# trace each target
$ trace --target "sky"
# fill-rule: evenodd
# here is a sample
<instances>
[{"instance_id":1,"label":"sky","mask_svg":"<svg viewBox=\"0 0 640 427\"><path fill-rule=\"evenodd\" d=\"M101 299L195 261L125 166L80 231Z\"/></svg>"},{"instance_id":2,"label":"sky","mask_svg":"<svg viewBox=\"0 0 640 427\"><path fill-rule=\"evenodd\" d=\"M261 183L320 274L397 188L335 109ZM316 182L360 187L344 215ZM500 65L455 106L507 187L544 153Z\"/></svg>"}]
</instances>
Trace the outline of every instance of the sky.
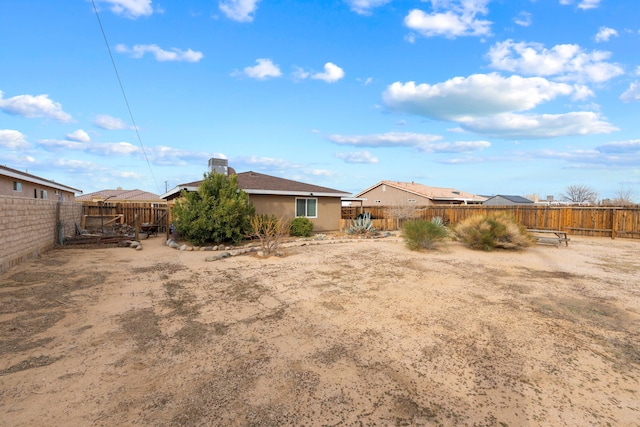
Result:
<instances>
[{"instance_id":1,"label":"sky","mask_svg":"<svg viewBox=\"0 0 640 427\"><path fill-rule=\"evenodd\" d=\"M139 189L160 195L180 184L203 179L210 157L225 158L237 172L253 171L336 189L354 194L385 180L412 182L486 195L553 196L557 198L571 185L589 186L603 199L627 194L640 203L640 5L636 0L430 0L2 0L0 10L0 164L91 193L105 189Z\"/></svg>"}]
</instances>

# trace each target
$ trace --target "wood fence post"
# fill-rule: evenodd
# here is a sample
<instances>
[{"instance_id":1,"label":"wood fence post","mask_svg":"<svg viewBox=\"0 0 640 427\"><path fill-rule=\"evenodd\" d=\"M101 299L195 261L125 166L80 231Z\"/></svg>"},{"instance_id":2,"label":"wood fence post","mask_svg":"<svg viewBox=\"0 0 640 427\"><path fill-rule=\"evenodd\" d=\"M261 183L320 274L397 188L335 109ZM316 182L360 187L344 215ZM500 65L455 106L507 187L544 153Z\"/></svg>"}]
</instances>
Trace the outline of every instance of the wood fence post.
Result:
<instances>
[{"instance_id":1,"label":"wood fence post","mask_svg":"<svg viewBox=\"0 0 640 427\"><path fill-rule=\"evenodd\" d=\"M611 220L611 238L614 239L615 239L616 231L617 213L617 209L614 207L612 207Z\"/></svg>"},{"instance_id":2,"label":"wood fence post","mask_svg":"<svg viewBox=\"0 0 640 427\"><path fill-rule=\"evenodd\" d=\"M135 241L139 241L138 219L138 215L136 214L134 214L134 225Z\"/></svg>"}]
</instances>

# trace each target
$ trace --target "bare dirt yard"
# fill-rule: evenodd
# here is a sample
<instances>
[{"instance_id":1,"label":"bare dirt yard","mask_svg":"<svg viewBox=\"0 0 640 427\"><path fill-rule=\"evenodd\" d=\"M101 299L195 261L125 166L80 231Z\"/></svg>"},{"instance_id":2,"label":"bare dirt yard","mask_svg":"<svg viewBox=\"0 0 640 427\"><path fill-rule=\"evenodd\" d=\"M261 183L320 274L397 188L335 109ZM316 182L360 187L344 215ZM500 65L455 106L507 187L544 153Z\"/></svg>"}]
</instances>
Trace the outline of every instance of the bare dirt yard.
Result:
<instances>
[{"instance_id":1,"label":"bare dirt yard","mask_svg":"<svg viewBox=\"0 0 640 427\"><path fill-rule=\"evenodd\" d=\"M175 250L166 246L162 237L143 240L143 251L117 247L57 249L0 274L0 425L5 426L423 426L434 425L489 426L640 426L640 242L622 239L572 237L569 247L535 246L520 252L471 250L451 241L431 251L411 252L397 236L373 240L341 239L290 243L284 257L258 258L254 253L206 262L212 252Z\"/></svg>"}]
</instances>

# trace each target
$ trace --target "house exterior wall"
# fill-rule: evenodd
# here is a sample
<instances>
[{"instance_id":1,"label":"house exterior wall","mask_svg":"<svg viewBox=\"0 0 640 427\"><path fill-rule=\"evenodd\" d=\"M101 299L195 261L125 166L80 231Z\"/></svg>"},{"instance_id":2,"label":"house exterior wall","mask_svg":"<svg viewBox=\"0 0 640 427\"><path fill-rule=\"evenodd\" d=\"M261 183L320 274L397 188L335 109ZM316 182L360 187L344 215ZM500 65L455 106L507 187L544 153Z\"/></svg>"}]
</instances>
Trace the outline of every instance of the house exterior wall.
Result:
<instances>
[{"instance_id":1,"label":"house exterior wall","mask_svg":"<svg viewBox=\"0 0 640 427\"><path fill-rule=\"evenodd\" d=\"M46 191L46 195L45 199L49 200L58 201L61 194L64 201L75 201L75 193L70 192L43 185L36 184L16 178L5 176L0 176L0 196L4 196L19 197L35 199L43 199L42 189ZM13 188L13 182L20 182L22 187L22 191L15 191Z\"/></svg>"},{"instance_id":2,"label":"house exterior wall","mask_svg":"<svg viewBox=\"0 0 640 427\"><path fill-rule=\"evenodd\" d=\"M22 197L9 197L0 195L0 271L3 271L26 260L37 257L42 253L53 248L63 237L75 235L75 223L80 224L82 216L82 204L74 202L60 202L56 201Z\"/></svg>"},{"instance_id":3,"label":"house exterior wall","mask_svg":"<svg viewBox=\"0 0 640 427\"><path fill-rule=\"evenodd\" d=\"M362 202L362 206L366 207L375 206L403 206L411 204L414 204L418 206L426 206L434 204L429 198L411 193L383 184L382 184L359 196L367 199ZM379 200L379 204L375 202Z\"/></svg>"},{"instance_id":4,"label":"house exterior wall","mask_svg":"<svg viewBox=\"0 0 640 427\"><path fill-rule=\"evenodd\" d=\"M283 217L289 220L295 218L296 200L296 196L285 196L261 195L249 194L249 200L254 206L257 214L261 214L274 215L279 218ZM319 232L328 231L336 231L340 229L341 209L341 201L339 197L317 197L317 218L308 218L314 225L313 231Z\"/></svg>"}]
</instances>

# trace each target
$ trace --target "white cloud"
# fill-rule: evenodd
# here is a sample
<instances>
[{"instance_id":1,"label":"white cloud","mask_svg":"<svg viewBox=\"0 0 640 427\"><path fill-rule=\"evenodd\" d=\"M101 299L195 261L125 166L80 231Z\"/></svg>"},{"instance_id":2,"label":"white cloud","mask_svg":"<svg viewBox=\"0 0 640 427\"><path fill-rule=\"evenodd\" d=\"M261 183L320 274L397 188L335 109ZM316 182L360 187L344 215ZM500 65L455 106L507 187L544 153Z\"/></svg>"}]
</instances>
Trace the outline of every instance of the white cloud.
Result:
<instances>
[{"instance_id":1,"label":"white cloud","mask_svg":"<svg viewBox=\"0 0 640 427\"><path fill-rule=\"evenodd\" d=\"M243 74L251 78L260 80L264 80L268 78L276 77L280 77L282 74L280 70L278 65L274 64L270 59L261 58L256 60L257 65L250 67L245 67L242 73L235 72L231 74L233 75Z\"/></svg>"},{"instance_id":2,"label":"white cloud","mask_svg":"<svg viewBox=\"0 0 640 427\"><path fill-rule=\"evenodd\" d=\"M371 10L377 7L383 6L392 0L344 0L349 6L351 10L359 14L363 15L367 15L371 14Z\"/></svg>"},{"instance_id":3,"label":"white cloud","mask_svg":"<svg viewBox=\"0 0 640 427\"><path fill-rule=\"evenodd\" d=\"M635 140L620 141L607 143L597 147L596 148L597 151L604 153L631 154L640 155L640 138Z\"/></svg>"},{"instance_id":4,"label":"white cloud","mask_svg":"<svg viewBox=\"0 0 640 427\"><path fill-rule=\"evenodd\" d=\"M595 41L598 42L607 42L613 36L618 36L618 32L614 29L607 27L602 26L599 30L595 37Z\"/></svg>"},{"instance_id":5,"label":"white cloud","mask_svg":"<svg viewBox=\"0 0 640 427\"><path fill-rule=\"evenodd\" d=\"M29 95L20 95L9 98L3 98L3 92L0 90L0 109L8 114L17 115L29 118L39 118L41 117L54 119L61 122L68 122L72 121L71 115L63 111L60 103L54 102L45 94L35 96Z\"/></svg>"},{"instance_id":6,"label":"white cloud","mask_svg":"<svg viewBox=\"0 0 640 427\"><path fill-rule=\"evenodd\" d=\"M122 44L118 44L115 48L117 52L129 54L134 58L142 58L146 52L153 54L156 60L161 62L172 61L199 62L204 56L201 52L193 51L192 49L182 50L176 48L172 48L169 50L165 50L154 44L142 45L135 45L130 48L126 45Z\"/></svg>"},{"instance_id":7,"label":"white cloud","mask_svg":"<svg viewBox=\"0 0 640 427\"><path fill-rule=\"evenodd\" d=\"M74 141L67 140L47 139L43 139L38 141L38 146L43 149L47 151L53 151L53 152L65 150L69 150L84 151L88 145L86 143Z\"/></svg>"},{"instance_id":8,"label":"white cloud","mask_svg":"<svg viewBox=\"0 0 640 427\"><path fill-rule=\"evenodd\" d=\"M472 75L466 78L458 77L434 85L396 82L389 86L383 94L383 100L388 107L393 110L406 112L436 119L457 121L471 116L489 116L500 113L529 110L544 102L554 99L558 96L575 94L576 88L564 83L555 83L540 77L526 77L513 76L506 78L495 73Z\"/></svg>"},{"instance_id":9,"label":"white cloud","mask_svg":"<svg viewBox=\"0 0 640 427\"><path fill-rule=\"evenodd\" d=\"M240 22L250 22L254 19L253 15L257 9L257 5L260 0L225 0L219 2L219 8L228 18Z\"/></svg>"},{"instance_id":10,"label":"white cloud","mask_svg":"<svg viewBox=\"0 0 640 427\"><path fill-rule=\"evenodd\" d=\"M451 153L468 152L480 150L488 147L492 144L486 141L472 141L444 142L440 141L443 137L436 135L423 134L404 132L387 132L389 133L364 135L330 135L326 138L339 145L346 145L350 146L378 148L383 147L411 147L423 152L438 153ZM339 153L346 162L349 155L355 153ZM363 156L368 151L361 151L356 153ZM356 161L349 161L347 162L354 163Z\"/></svg>"},{"instance_id":11,"label":"white cloud","mask_svg":"<svg viewBox=\"0 0 640 427\"><path fill-rule=\"evenodd\" d=\"M401 132L389 132L381 134L359 135L344 135L334 134L326 137L331 141L339 145L344 145L364 147L396 147L400 146L409 147L418 147L428 145L441 139L441 136L435 135Z\"/></svg>"},{"instance_id":12,"label":"white cloud","mask_svg":"<svg viewBox=\"0 0 640 427\"><path fill-rule=\"evenodd\" d=\"M311 78L314 79L322 80L328 83L332 83L337 81L343 78L345 74L342 68L330 62L329 62L324 65L324 72L319 72L312 75L311 74Z\"/></svg>"},{"instance_id":13,"label":"white cloud","mask_svg":"<svg viewBox=\"0 0 640 427\"><path fill-rule=\"evenodd\" d=\"M148 16L153 13L152 2L151 0L97 0L110 5L110 9L113 13L134 19L143 16Z\"/></svg>"},{"instance_id":14,"label":"white cloud","mask_svg":"<svg viewBox=\"0 0 640 427\"><path fill-rule=\"evenodd\" d=\"M411 10L404 20L404 25L426 37L443 36L450 38L455 38L461 36L483 36L491 34L490 27L492 23L486 20L477 19L477 15L484 15L488 14L488 10L486 6L489 0L430 0L434 12L428 13L418 9Z\"/></svg>"},{"instance_id":15,"label":"white cloud","mask_svg":"<svg viewBox=\"0 0 640 427\"><path fill-rule=\"evenodd\" d=\"M142 152L140 148L130 143L126 142L118 142L114 143L107 143L93 144L87 147L87 151L93 153L108 156L118 155L119 156L127 156L131 154L134 154Z\"/></svg>"},{"instance_id":16,"label":"white cloud","mask_svg":"<svg viewBox=\"0 0 640 427\"><path fill-rule=\"evenodd\" d=\"M556 76L557 80L566 81L589 82L603 82L624 73L622 67L605 61L611 56L610 52L602 51L584 52L578 45L572 44L557 45L550 49L546 49L541 43L516 43L511 40L497 43L491 47L487 55L491 62L490 66L496 69L521 73L526 75L547 76Z\"/></svg>"},{"instance_id":17,"label":"white cloud","mask_svg":"<svg viewBox=\"0 0 640 427\"><path fill-rule=\"evenodd\" d=\"M309 77L311 73L306 71L302 68L297 66L295 66L293 71L292 76L294 80L303 80Z\"/></svg>"},{"instance_id":18,"label":"white cloud","mask_svg":"<svg viewBox=\"0 0 640 427\"><path fill-rule=\"evenodd\" d=\"M640 101L640 83L636 81L637 82L632 82L629 87L620 97L620 99L624 102Z\"/></svg>"},{"instance_id":19,"label":"white cloud","mask_svg":"<svg viewBox=\"0 0 640 427\"><path fill-rule=\"evenodd\" d=\"M83 130L79 129L73 132L74 133L67 134L65 138L70 141L83 142L89 142L90 138L88 134Z\"/></svg>"},{"instance_id":20,"label":"white cloud","mask_svg":"<svg viewBox=\"0 0 640 427\"><path fill-rule=\"evenodd\" d=\"M161 165L181 166L197 164L206 165L208 160L213 157L218 158L227 158L223 155L218 153L210 153L206 152L182 150L166 146L156 146L146 150L147 156L151 159L154 164Z\"/></svg>"},{"instance_id":21,"label":"white cloud","mask_svg":"<svg viewBox=\"0 0 640 427\"><path fill-rule=\"evenodd\" d=\"M461 153L478 151L491 146L491 142L480 140L478 141L459 141L451 143L449 142L442 142L425 145L420 147L420 151L435 153Z\"/></svg>"},{"instance_id":22,"label":"white cloud","mask_svg":"<svg viewBox=\"0 0 640 427\"><path fill-rule=\"evenodd\" d=\"M286 160L276 158L253 156L241 156L233 160L235 164L243 164L252 167L257 167L263 169L267 168L284 170L289 169L295 167L292 163Z\"/></svg>"},{"instance_id":23,"label":"white cloud","mask_svg":"<svg viewBox=\"0 0 640 427\"><path fill-rule=\"evenodd\" d=\"M107 115L97 115L93 123L97 127L107 130L119 130L132 129L132 126L129 126L124 120Z\"/></svg>"},{"instance_id":24,"label":"white cloud","mask_svg":"<svg viewBox=\"0 0 640 427\"><path fill-rule=\"evenodd\" d=\"M0 128L0 147L11 150L19 150L28 148L29 144L26 140L24 135L20 131L6 129L2 130Z\"/></svg>"},{"instance_id":25,"label":"white cloud","mask_svg":"<svg viewBox=\"0 0 640 427\"><path fill-rule=\"evenodd\" d=\"M344 152L336 153L335 157L343 160L347 163L360 164L366 163L367 164L374 164L378 163L378 159L367 151L358 151L356 152Z\"/></svg>"},{"instance_id":26,"label":"white cloud","mask_svg":"<svg viewBox=\"0 0 640 427\"><path fill-rule=\"evenodd\" d=\"M527 27L531 25L532 21L532 17L531 13L524 11L522 11L515 17L513 21L518 25L525 27Z\"/></svg>"},{"instance_id":27,"label":"white cloud","mask_svg":"<svg viewBox=\"0 0 640 427\"><path fill-rule=\"evenodd\" d=\"M461 126L466 130L494 137L517 139L531 139L550 138L575 135L585 135L609 133L619 129L602 119L595 112L571 112L563 114L553 114L527 115L506 113L488 117L466 118L460 121Z\"/></svg>"},{"instance_id":28,"label":"white cloud","mask_svg":"<svg viewBox=\"0 0 640 427\"><path fill-rule=\"evenodd\" d=\"M584 10L597 8L598 7L601 0L580 0L578 3L577 7ZM574 0L560 0L560 4L563 5L570 5L574 3Z\"/></svg>"}]
</instances>

